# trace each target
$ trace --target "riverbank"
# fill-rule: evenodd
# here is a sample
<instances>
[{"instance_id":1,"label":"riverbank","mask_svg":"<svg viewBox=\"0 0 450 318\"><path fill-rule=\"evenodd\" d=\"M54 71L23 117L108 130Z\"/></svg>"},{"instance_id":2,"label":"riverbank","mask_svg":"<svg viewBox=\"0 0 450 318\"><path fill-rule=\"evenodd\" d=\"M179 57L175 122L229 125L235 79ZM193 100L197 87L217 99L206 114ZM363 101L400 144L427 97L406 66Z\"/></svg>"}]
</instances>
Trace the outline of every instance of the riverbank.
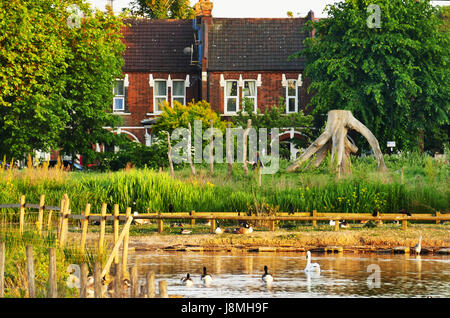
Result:
<instances>
[{"instance_id":1,"label":"riverbank","mask_svg":"<svg viewBox=\"0 0 450 318\"><path fill-rule=\"evenodd\" d=\"M320 225L315 229L310 226L299 227L295 230L278 229L274 232L257 230L250 234L223 234L219 235L206 233L199 233L184 235L168 231L164 233L148 232L144 234L142 230L138 234L134 233L130 238L129 246L132 251L155 251L159 250L192 252L207 251L274 252L302 252L309 250L316 252L326 252L326 248L330 251L363 252L404 253L410 247L410 253L414 253L412 247L418 243L418 236L422 235L422 253L443 253L450 248L450 224L413 224L405 231L393 225L383 225L376 228L366 228L356 225L349 229L342 229L336 232L331 230L328 225ZM97 240L98 234L90 232L88 239ZM72 233L72 239L76 240L79 234ZM107 240L112 242L112 236L107 234Z\"/></svg>"}]
</instances>

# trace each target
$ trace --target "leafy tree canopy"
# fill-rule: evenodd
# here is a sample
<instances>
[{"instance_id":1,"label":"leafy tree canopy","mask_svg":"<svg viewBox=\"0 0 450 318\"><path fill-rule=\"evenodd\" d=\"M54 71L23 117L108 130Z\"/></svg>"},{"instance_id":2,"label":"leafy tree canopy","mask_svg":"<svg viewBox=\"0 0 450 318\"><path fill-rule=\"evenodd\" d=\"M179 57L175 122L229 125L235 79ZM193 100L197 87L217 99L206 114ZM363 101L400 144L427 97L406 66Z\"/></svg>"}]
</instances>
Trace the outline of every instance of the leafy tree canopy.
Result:
<instances>
[{"instance_id":1,"label":"leafy tree canopy","mask_svg":"<svg viewBox=\"0 0 450 318\"><path fill-rule=\"evenodd\" d=\"M129 10L131 14L137 16L150 18L155 19L191 19L195 17L195 13L194 9L190 5L190 0L133 0L130 4L129 8L124 10Z\"/></svg>"},{"instance_id":2,"label":"leafy tree canopy","mask_svg":"<svg viewBox=\"0 0 450 318\"><path fill-rule=\"evenodd\" d=\"M315 32L315 37L306 39L304 43L306 48L293 57L306 57L305 75L312 80L309 90L313 95L310 106L314 108L314 114L323 114L332 109L343 109L350 110L376 135L382 147L386 148L386 141L393 139L401 149L412 149L417 147L417 136L422 135L431 135L435 129L440 129L449 123L449 94L450 90L449 53L449 33L444 31L441 8L432 6L429 1L403 0L346 0L327 7L328 18L309 22L307 29ZM381 10L381 28L369 27L367 22L372 12L366 10L370 4L377 4Z\"/></svg>"}]
</instances>

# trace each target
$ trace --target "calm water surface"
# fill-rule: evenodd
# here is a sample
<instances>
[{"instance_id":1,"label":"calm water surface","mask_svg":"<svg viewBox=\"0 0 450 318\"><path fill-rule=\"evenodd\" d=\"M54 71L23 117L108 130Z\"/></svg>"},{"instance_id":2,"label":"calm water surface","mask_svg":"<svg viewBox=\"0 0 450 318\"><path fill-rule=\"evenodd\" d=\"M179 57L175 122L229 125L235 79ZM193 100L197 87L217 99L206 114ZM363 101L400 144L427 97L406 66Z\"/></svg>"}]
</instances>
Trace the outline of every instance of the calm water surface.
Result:
<instances>
[{"instance_id":1,"label":"calm water surface","mask_svg":"<svg viewBox=\"0 0 450 318\"><path fill-rule=\"evenodd\" d=\"M169 293L191 298L239 298L280 297L290 298L315 297L450 297L450 256L432 255L428 256L363 254L312 254L312 261L320 264L322 270L319 277L305 274L306 258L305 253L218 253L164 252L149 252L131 255L130 264L138 264L142 279L147 271L155 271L156 280L167 280ZM378 265L380 270L379 276L380 287L369 288L368 282L374 282L374 272L367 272L370 264ZM261 279L264 265L267 265L274 278L272 286L268 289ZM200 279L204 265L213 276L213 283L207 287L203 285ZM189 272L194 280L194 287L185 287L179 280Z\"/></svg>"}]
</instances>

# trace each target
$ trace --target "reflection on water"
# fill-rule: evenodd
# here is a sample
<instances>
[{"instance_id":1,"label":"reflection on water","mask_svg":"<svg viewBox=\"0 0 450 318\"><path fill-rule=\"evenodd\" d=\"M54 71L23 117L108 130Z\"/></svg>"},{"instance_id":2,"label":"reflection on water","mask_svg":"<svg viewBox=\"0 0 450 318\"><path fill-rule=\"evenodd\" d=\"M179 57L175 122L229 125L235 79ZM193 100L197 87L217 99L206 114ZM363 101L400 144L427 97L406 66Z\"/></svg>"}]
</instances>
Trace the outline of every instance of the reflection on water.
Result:
<instances>
[{"instance_id":1,"label":"reflection on water","mask_svg":"<svg viewBox=\"0 0 450 318\"><path fill-rule=\"evenodd\" d=\"M130 264L137 264L141 275L154 270L157 280L167 280L169 293L196 298L214 298L302 297L450 297L450 256L381 255L373 254L312 254L312 262L320 263L321 273L308 275L304 271L306 264L306 257L304 253L269 253L265 254L229 253L219 253L154 252L150 253L137 253L131 256ZM369 288L368 279L372 272L367 270L370 264L378 265L380 269L379 277L380 281L379 288ZM264 265L268 266L270 272L275 278L269 289L261 280ZM209 287L204 286L200 280L203 266L207 267L208 273L212 274L214 279ZM189 272L194 280L194 287L185 287L179 280Z\"/></svg>"}]
</instances>

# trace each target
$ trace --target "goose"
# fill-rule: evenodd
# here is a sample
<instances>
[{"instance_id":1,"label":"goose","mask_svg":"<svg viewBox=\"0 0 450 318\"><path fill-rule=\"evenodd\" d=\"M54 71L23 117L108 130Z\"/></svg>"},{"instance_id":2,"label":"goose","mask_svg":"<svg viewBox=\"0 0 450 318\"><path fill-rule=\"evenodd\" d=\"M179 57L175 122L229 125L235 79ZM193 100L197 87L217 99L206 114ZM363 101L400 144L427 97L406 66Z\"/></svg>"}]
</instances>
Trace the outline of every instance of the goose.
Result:
<instances>
[{"instance_id":1,"label":"goose","mask_svg":"<svg viewBox=\"0 0 450 318\"><path fill-rule=\"evenodd\" d=\"M205 285L209 285L212 281L212 275L208 274L207 273L206 267L203 267L203 276L202 274L201 279Z\"/></svg>"},{"instance_id":2,"label":"goose","mask_svg":"<svg viewBox=\"0 0 450 318\"><path fill-rule=\"evenodd\" d=\"M234 230L233 233L238 234L249 234L253 232L253 228L247 223L245 223L243 227L242 225L241 227Z\"/></svg>"},{"instance_id":3,"label":"goose","mask_svg":"<svg viewBox=\"0 0 450 318\"><path fill-rule=\"evenodd\" d=\"M150 222L150 221L145 219L134 219L135 224L142 225L151 223ZM136 210L133 214L134 218L135 217L139 216L139 214Z\"/></svg>"},{"instance_id":4,"label":"goose","mask_svg":"<svg viewBox=\"0 0 450 318\"><path fill-rule=\"evenodd\" d=\"M187 273L186 277L181 278L181 282L185 284L187 287L188 285L188 287L193 285L193 281L192 278L191 278L189 273Z\"/></svg>"},{"instance_id":5,"label":"goose","mask_svg":"<svg viewBox=\"0 0 450 318\"><path fill-rule=\"evenodd\" d=\"M193 232L191 230L181 229L180 232L180 234L189 234Z\"/></svg>"},{"instance_id":6,"label":"goose","mask_svg":"<svg viewBox=\"0 0 450 318\"><path fill-rule=\"evenodd\" d=\"M320 272L320 265L317 263L311 263L311 252L309 251L307 251L307 264L304 270L306 271L304 272Z\"/></svg>"},{"instance_id":7,"label":"goose","mask_svg":"<svg viewBox=\"0 0 450 318\"><path fill-rule=\"evenodd\" d=\"M289 212L288 213L289 215L293 215L294 213L294 207L292 203L290 203L288 207Z\"/></svg>"},{"instance_id":8,"label":"goose","mask_svg":"<svg viewBox=\"0 0 450 318\"><path fill-rule=\"evenodd\" d=\"M268 267L266 266L264 266L264 275L263 273L262 278L263 282L264 282L269 285L273 282L273 276L269 273L268 272Z\"/></svg>"},{"instance_id":9,"label":"goose","mask_svg":"<svg viewBox=\"0 0 450 318\"><path fill-rule=\"evenodd\" d=\"M422 237L420 234L419 239L418 245L417 243L414 247L414 250L417 255L419 255L421 251L421 245Z\"/></svg>"},{"instance_id":10,"label":"goose","mask_svg":"<svg viewBox=\"0 0 450 318\"><path fill-rule=\"evenodd\" d=\"M348 222L345 220L341 221L339 224L340 228L348 228L349 226Z\"/></svg>"}]
</instances>

